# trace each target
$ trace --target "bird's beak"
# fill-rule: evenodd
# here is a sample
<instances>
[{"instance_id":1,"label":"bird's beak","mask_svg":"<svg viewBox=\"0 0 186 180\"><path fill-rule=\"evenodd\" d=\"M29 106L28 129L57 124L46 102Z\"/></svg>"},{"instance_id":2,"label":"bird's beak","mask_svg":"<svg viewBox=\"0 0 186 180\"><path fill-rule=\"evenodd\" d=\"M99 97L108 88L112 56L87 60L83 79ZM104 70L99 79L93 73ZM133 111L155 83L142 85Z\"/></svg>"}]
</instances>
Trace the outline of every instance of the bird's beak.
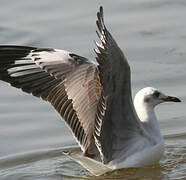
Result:
<instances>
[{"instance_id":1,"label":"bird's beak","mask_svg":"<svg viewBox=\"0 0 186 180\"><path fill-rule=\"evenodd\" d=\"M167 98L163 98L163 101L168 102L181 102L181 100L179 98L170 96L165 97Z\"/></svg>"}]
</instances>

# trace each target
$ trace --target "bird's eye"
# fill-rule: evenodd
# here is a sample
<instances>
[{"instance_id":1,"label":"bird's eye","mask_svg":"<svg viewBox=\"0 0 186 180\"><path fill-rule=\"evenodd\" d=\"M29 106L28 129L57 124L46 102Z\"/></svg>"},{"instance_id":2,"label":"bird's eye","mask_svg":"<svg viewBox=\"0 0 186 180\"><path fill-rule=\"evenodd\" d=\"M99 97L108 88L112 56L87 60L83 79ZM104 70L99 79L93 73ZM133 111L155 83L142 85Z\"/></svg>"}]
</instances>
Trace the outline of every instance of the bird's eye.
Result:
<instances>
[{"instance_id":1,"label":"bird's eye","mask_svg":"<svg viewBox=\"0 0 186 180\"><path fill-rule=\"evenodd\" d=\"M153 93L154 96L158 98L160 96L160 92L156 91Z\"/></svg>"}]
</instances>

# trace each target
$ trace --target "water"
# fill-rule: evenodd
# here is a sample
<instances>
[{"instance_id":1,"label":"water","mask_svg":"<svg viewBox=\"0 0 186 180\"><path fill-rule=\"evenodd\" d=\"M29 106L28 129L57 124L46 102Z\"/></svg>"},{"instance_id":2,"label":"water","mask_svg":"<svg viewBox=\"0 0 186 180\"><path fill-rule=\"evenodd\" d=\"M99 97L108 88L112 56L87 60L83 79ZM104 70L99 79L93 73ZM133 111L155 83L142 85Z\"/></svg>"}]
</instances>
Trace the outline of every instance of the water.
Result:
<instances>
[{"instance_id":1,"label":"water","mask_svg":"<svg viewBox=\"0 0 186 180\"><path fill-rule=\"evenodd\" d=\"M28 180L37 179L41 180L82 179L180 179L186 179L186 93L186 48L185 44L186 40L186 25L185 21L186 13L186 2L183 0L143 0L119 1L103 0L99 2L81 0L81 1L50 0L26 1L22 0L14 2L2 0L0 8L0 44L9 44L26 45L42 47L51 47L65 49L89 58L93 60L95 56L93 49L95 47L93 41L97 39L95 31L96 29L95 23L97 10L100 5L104 5L106 23L121 48L125 53L131 66L132 72L132 78L133 94L145 86L152 86L162 90L168 94L178 96L182 101L182 103L168 103L160 106L156 109L160 125L161 131L165 138L166 147L164 156L159 165L153 168L147 168L129 169L117 171L107 174L98 178L92 177L80 166L62 154L63 150L71 150L79 147L76 143L68 128L49 104L31 96L23 93L19 90L9 87L6 83L0 82L0 175L0 179L5 180L17 180L24 179Z\"/></svg>"}]
</instances>

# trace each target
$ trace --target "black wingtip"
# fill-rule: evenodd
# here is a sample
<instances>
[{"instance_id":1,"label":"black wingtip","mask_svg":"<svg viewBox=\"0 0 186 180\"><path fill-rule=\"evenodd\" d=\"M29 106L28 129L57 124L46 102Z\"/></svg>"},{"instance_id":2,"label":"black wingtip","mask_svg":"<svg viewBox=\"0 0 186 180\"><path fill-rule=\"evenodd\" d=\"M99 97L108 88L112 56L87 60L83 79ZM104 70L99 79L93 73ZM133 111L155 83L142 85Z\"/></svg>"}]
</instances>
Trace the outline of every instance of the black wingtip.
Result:
<instances>
[{"instance_id":1,"label":"black wingtip","mask_svg":"<svg viewBox=\"0 0 186 180\"><path fill-rule=\"evenodd\" d=\"M103 8L104 7L100 6L99 11L97 13L97 17L96 24L100 33L102 34L105 27L104 23L104 19L103 15L104 17L103 12Z\"/></svg>"},{"instance_id":2,"label":"black wingtip","mask_svg":"<svg viewBox=\"0 0 186 180\"><path fill-rule=\"evenodd\" d=\"M103 8L101 5L99 11L97 14L99 16L98 19L100 18L104 25L104 19L103 15L104 17Z\"/></svg>"},{"instance_id":3,"label":"black wingtip","mask_svg":"<svg viewBox=\"0 0 186 180\"><path fill-rule=\"evenodd\" d=\"M100 6L100 12L103 13L103 6Z\"/></svg>"}]
</instances>

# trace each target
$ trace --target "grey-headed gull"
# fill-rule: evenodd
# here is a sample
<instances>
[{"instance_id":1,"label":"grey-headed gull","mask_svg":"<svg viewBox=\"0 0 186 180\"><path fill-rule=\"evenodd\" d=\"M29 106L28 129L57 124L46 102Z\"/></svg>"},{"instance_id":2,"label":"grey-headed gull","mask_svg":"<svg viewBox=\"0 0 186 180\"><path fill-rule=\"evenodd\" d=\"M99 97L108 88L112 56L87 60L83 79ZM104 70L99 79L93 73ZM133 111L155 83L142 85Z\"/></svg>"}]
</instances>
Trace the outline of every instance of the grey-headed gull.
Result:
<instances>
[{"instance_id":1,"label":"grey-headed gull","mask_svg":"<svg viewBox=\"0 0 186 180\"><path fill-rule=\"evenodd\" d=\"M131 167L140 167L153 165L158 163L162 156L164 151L164 141L160 131L157 119L154 110L155 106L161 103L169 101L180 102L179 98L168 96L155 88L149 87L140 90L136 95L133 104L131 93L131 74L129 65L123 53L105 26L103 16L103 9L101 6L97 16L98 37L100 38L101 43L96 42L97 48L95 51L97 56L96 59L97 63L93 63L86 58L70 52L63 50L22 46L0 45L0 79L11 84L13 86L51 103L51 105L55 108L71 129L82 150L82 154L72 152L64 153L79 163L95 175L99 175L112 170Z\"/></svg>"}]
</instances>

